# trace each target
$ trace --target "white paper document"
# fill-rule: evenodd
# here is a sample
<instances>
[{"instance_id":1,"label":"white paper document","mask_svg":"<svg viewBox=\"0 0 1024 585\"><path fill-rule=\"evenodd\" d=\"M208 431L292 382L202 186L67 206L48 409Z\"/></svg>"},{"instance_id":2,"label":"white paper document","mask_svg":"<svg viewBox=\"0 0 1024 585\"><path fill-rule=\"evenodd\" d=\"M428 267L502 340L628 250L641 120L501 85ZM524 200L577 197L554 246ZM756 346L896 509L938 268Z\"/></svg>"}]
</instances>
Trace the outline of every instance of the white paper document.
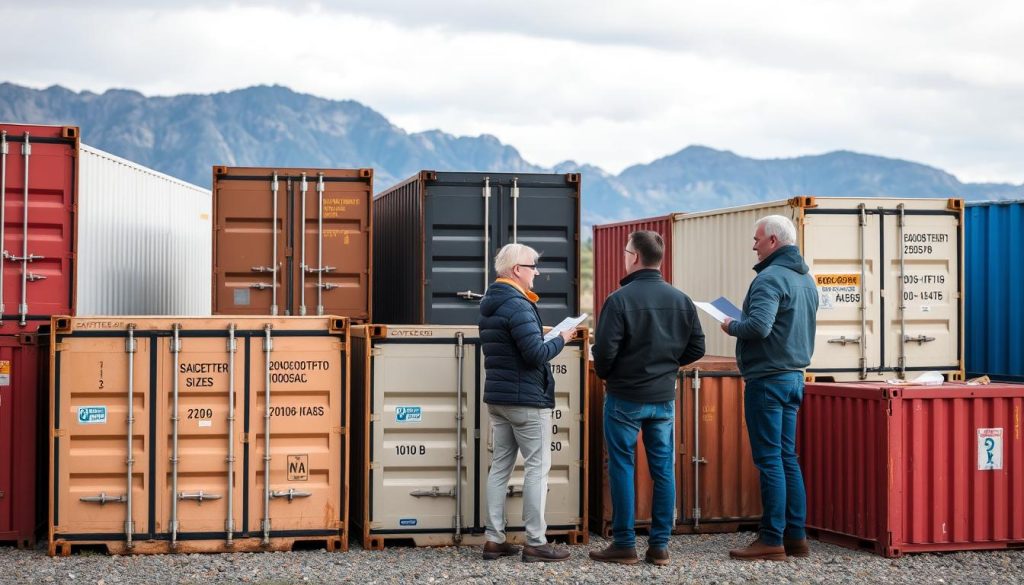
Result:
<instances>
[{"instance_id":1,"label":"white paper document","mask_svg":"<svg viewBox=\"0 0 1024 585\"><path fill-rule=\"evenodd\" d=\"M720 297L712 302L694 302L695 306L707 313L721 323L725 321L726 317L732 318L734 320L739 320L743 312L724 297Z\"/></svg>"},{"instance_id":2,"label":"white paper document","mask_svg":"<svg viewBox=\"0 0 1024 585\"><path fill-rule=\"evenodd\" d=\"M546 334L544 336L543 340L546 342L551 340L560 335L561 332L574 329L589 316L586 312L576 317L568 317L555 326Z\"/></svg>"}]
</instances>

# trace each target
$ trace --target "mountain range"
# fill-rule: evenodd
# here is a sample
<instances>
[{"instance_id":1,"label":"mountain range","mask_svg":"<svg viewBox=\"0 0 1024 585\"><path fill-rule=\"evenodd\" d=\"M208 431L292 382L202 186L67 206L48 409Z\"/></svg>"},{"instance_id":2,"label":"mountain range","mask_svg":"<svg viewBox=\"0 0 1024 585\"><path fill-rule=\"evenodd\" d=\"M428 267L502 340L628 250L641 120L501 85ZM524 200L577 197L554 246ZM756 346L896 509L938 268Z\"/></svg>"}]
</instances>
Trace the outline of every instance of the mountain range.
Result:
<instances>
[{"instance_id":1,"label":"mountain range","mask_svg":"<svg viewBox=\"0 0 1024 585\"><path fill-rule=\"evenodd\" d=\"M149 98L136 91L116 89L101 93L75 92L56 85L40 90L0 82L0 122L78 125L85 143L184 180L209 187L212 165L344 168L375 168L375 190L380 191L423 169L510 172L581 172L583 176L583 221L585 225L679 211L696 211L780 199L798 195L871 197L962 197L968 199L1024 199L1024 185L997 183L964 183L948 172L919 163L846 151L791 158L755 159L703 146L690 146L653 162L631 166L616 176L592 165L567 161L548 169L525 160L518 151L493 136L454 136L441 130L408 133L371 108L351 100L336 101L296 92L282 86L259 86L208 95L191 94Z\"/></svg>"}]
</instances>

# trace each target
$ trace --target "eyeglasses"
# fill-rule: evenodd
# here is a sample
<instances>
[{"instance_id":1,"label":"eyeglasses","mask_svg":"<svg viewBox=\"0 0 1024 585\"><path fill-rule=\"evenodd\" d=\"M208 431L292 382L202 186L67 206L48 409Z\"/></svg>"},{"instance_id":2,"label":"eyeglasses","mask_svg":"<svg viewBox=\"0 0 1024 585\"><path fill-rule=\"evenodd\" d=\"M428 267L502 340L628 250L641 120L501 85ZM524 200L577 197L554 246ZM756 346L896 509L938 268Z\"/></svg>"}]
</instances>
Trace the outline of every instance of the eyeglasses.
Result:
<instances>
[{"instance_id":1,"label":"eyeglasses","mask_svg":"<svg viewBox=\"0 0 1024 585\"><path fill-rule=\"evenodd\" d=\"M627 249L622 250L626 253L637 255L637 252Z\"/></svg>"},{"instance_id":2,"label":"eyeglasses","mask_svg":"<svg viewBox=\"0 0 1024 585\"><path fill-rule=\"evenodd\" d=\"M528 268L529 268L535 271L539 271L537 267L537 264L517 264L517 266Z\"/></svg>"}]
</instances>

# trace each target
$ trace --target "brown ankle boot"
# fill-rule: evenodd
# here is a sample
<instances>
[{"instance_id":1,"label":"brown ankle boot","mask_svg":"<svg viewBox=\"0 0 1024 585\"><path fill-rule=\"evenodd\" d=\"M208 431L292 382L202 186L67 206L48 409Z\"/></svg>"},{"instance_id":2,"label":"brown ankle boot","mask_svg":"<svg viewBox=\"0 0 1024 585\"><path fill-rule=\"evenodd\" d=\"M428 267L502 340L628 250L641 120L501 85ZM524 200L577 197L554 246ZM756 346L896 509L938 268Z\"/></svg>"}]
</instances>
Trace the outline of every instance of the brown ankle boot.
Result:
<instances>
[{"instance_id":1,"label":"brown ankle boot","mask_svg":"<svg viewBox=\"0 0 1024 585\"><path fill-rule=\"evenodd\" d=\"M635 547L621 547L611 544L603 550L597 551L592 551L588 554L592 560L603 562L608 562L624 564L635 564L639 561Z\"/></svg>"},{"instance_id":2,"label":"brown ankle boot","mask_svg":"<svg viewBox=\"0 0 1024 585\"><path fill-rule=\"evenodd\" d=\"M482 555L484 560L494 560L504 556L511 556L516 554L519 552L517 547L508 543L498 543L487 541L483 547L483 551Z\"/></svg>"},{"instance_id":3,"label":"brown ankle boot","mask_svg":"<svg viewBox=\"0 0 1024 585\"><path fill-rule=\"evenodd\" d=\"M810 557L810 551L807 539L792 539L784 538L783 545L787 556L798 557Z\"/></svg>"},{"instance_id":4,"label":"brown ankle boot","mask_svg":"<svg viewBox=\"0 0 1024 585\"><path fill-rule=\"evenodd\" d=\"M649 547L645 554L645 562L660 566L669 565L669 553L667 547L657 548Z\"/></svg>"},{"instance_id":5,"label":"brown ankle boot","mask_svg":"<svg viewBox=\"0 0 1024 585\"><path fill-rule=\"evenodd\" d=\"M731 550L729 554L731 558L741 560L760 560L783 561L787 560L786 552L782 545L776 546L771 546L764 543L758 538L745 548Z\"/></svg>"}]
</instances>

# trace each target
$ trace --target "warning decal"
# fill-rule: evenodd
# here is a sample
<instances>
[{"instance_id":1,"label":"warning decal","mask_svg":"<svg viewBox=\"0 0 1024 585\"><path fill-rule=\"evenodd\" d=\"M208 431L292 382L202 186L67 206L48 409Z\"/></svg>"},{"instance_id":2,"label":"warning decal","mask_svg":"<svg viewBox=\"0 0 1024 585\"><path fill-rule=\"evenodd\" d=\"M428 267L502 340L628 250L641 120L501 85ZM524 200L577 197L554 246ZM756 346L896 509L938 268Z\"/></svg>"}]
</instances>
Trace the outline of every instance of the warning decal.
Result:
<instances>
[{"instance_id":1,"label":"warning decal","mask_svg":"<svg viewBox=\"0 0 1024 585\"><path fill-rule=\"evenodd\" d=\"M0 360L0 386L10 386L11 360Z\"/></svg>"},{"instance_id":2,"label":"warning decal","mask_svg":"<svg viewBox=\"0 0 1024 585\"><path fill-rule=\"evenodd\" d=\"M854 273L844 273L840 274L815 274L815 280L819 293L819 309L834 309L839 305L859 305L861 301L861 275Z\"/></svg>"}]
</instances>

